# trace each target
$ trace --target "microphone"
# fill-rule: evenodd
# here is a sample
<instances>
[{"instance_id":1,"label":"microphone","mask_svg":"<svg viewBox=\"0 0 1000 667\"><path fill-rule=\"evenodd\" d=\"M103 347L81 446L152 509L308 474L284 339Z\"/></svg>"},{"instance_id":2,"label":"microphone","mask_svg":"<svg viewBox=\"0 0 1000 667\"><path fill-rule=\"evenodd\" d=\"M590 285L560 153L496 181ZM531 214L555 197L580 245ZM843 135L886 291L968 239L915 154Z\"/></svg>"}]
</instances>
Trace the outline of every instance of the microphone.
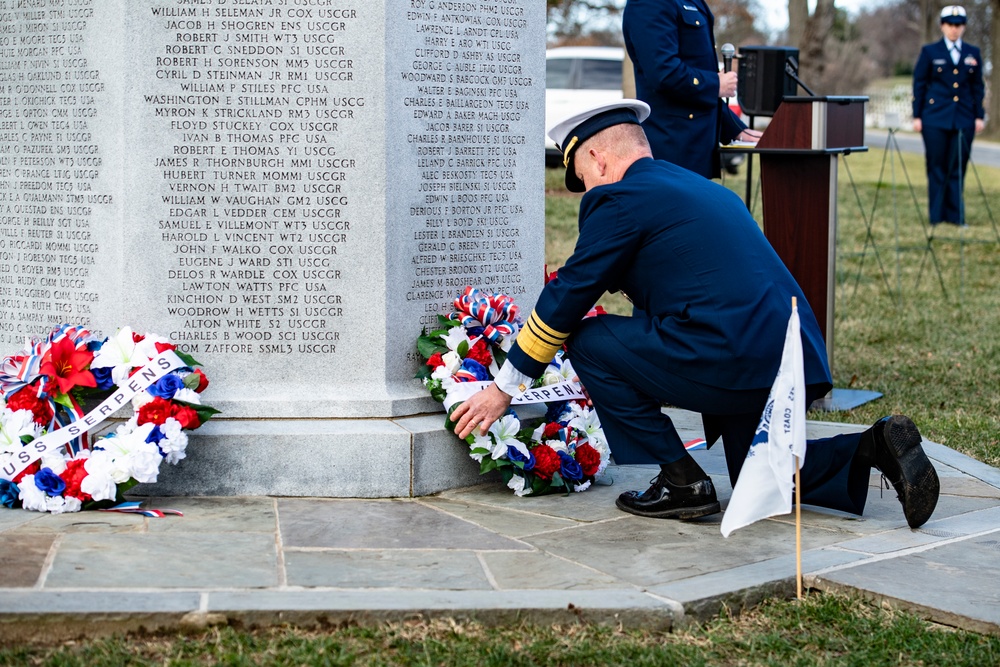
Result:
<instances>
[{"instance_id":1,"label":"microphone","mask_svg":"<svg viewBox=\"0 0 1000 667\"><path fill-rule=\"evenodd\" d=\"M735 47L730 43L724 43L720 50L723 56L724 68L724 72L732 72L732 63L735 52Z\"/></svg>"}]
</instances>

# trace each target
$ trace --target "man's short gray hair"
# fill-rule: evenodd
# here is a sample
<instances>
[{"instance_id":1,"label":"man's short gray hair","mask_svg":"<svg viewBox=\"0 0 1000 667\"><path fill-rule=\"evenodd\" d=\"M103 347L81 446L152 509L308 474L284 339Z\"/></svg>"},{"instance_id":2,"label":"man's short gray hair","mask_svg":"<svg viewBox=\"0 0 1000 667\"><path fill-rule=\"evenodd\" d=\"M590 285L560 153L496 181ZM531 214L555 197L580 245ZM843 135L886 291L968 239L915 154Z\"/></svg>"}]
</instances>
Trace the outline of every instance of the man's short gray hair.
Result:
<instances>
[{"instance_id":1,"label":"man's short gray hair","mask_svg":"<svg viewBox=\"0 0 1000 667\"><path fill-rule=\"evenodd\" d=\"M604 129L589 140L598 145L601 150L621 158L631 157L637 152L650 152L650 144L641 126L633 123L623 123Z\"/></svg>"}]
</instances>

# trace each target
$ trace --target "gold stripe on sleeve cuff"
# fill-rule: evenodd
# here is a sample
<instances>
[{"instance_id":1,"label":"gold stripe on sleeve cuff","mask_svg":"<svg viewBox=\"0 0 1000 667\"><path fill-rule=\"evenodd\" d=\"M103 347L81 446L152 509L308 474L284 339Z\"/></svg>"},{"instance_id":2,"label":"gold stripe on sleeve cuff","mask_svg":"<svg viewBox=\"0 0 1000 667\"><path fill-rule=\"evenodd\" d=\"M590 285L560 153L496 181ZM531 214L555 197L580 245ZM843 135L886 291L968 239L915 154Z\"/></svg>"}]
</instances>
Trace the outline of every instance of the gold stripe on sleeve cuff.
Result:
<instances>
[{"instance_id":1,"label":"gold stripe on sleeve cuff","mask_svg":"<svg viewBox=\"0 0 1000 667\"><path fill-rule=\"evenodd\" d=\"M559 332L544 324L534 311L533 311L527 322L517 336L517 343L523 352L536 361L543 363L547 363L552 360L559 349L571 334Z\"/></svg>"}]
</instances>

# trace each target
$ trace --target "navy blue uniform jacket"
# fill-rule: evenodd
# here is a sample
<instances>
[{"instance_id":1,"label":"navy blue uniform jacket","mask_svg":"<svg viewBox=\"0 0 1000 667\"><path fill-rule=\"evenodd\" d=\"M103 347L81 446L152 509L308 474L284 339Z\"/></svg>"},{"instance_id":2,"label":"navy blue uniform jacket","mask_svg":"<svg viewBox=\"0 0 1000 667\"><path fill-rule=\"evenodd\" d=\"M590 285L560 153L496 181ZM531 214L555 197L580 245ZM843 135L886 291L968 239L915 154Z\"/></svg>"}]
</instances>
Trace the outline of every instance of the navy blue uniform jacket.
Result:
<instances>
[{"instance_id":1,"label":"navy blue uniform jacket","mask_svg":"<svg viewBox=\"0 0 1000 667\"><path fill-rule=\"evenodd\" d=\"M975 120L984 118L985 112L983 105L984 94L983 63L979 48L963 42L958 65L954 64L943 39L922 47L914 72L913 83L913 117L921 119L922 124L926 127L957 130L962 129L974 132Z\"/></svg>"},{"instance_id":2,"label":"navy blue uniform jacket","mask_svg":"<svg viewBox=\"0 0 1000 667\"><path fill-rule=\"evenodd\" d=\"M630 166L621 181L591 189L581 200L578 241L573 254L544 290L508 357L519 371L538 378L552 356L603 293L621 290L632 299L637 316L647 320L643 335L622 343L661 367L709 386L732 389L770 388L777 374L793 296L798 296L807 386L831 382L824 344L818 324L797 283L767 241L739 197L721 185L666 162L643 157Z\"/></svg>"},{"instance_id":3,"label":"navy blue uniform jacket","mask_svg":"<svg viewBox=\"0 0 1000 667\"><path fill-rule=\"evenodd\" d=\"M626 49L634 65L637 97L651 106L651 115L642 125L651 144L653 156L686 168L707 178L717 177L721 174L718 144L731 142L747 127L719 98L719 63L713 35L714 17L704 0L628 0L624 11L623 32Z\"/></svg>"}]
</instances>

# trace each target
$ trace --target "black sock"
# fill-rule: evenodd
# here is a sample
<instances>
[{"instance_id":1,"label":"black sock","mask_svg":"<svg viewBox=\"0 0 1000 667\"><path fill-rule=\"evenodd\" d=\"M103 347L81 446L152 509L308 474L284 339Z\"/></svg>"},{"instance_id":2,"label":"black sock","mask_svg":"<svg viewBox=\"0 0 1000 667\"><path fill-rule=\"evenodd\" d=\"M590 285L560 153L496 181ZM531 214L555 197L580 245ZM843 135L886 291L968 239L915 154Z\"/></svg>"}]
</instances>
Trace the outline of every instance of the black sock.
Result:
<instances>
[{"instance_id":1,"label":"black sock","mask_svg":"<svg viewBox=\"0 0 1000 667\"><path fill-rule=\"evenodd\" d=\"M677 461L667 464L661 464L661 471L671 483L677 486L686 486L708 478L708 476L689 453L685 452L685 455Z\"/></svg>"},{"instance_id":2,"label":"black sock","mask_svg":"<svg viewBox=\"0 0 1000 667\"><path fill-rule=\"evenodd\" d=\"M854 459L859 466L866 466L869 468L876 467L876 462L874 434L874 430L882 425L878 422L861 434L859 444L855 454Z\"/></svg>"}]
</instances>

